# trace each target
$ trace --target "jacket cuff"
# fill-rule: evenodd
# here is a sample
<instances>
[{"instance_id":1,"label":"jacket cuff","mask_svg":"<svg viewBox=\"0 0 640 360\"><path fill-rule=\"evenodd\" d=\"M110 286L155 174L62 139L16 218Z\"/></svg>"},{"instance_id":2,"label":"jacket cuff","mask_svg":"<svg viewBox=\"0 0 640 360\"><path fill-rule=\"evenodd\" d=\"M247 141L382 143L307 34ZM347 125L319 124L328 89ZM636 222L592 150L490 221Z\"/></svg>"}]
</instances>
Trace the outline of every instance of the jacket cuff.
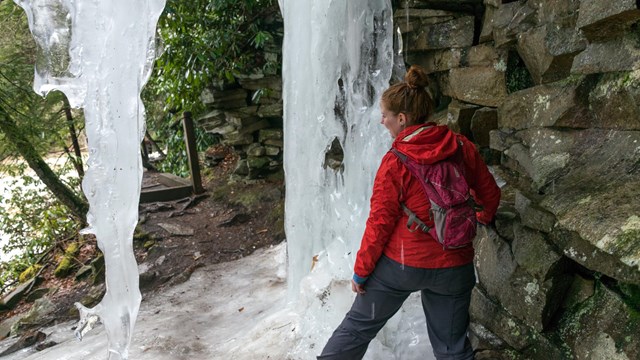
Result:
<instances>
[{"instance_id":1,"label":"jacket cuff","mask_svg":"<svg viewBox=\"0 0 640 360\"><path fill-rule=\"evenodd\" d=\"M476 214L476 218L478 222L484 225L486 225L490 224L492 220L492 216L489 215L484 212L477 212Z\"/></svg>"},{"instance_id":2,"label":"jacket cuff","mask_svg":"<svg viewBox=\"0 0 640 360\"><path fill-rule=\"evenodd\" d=\"M361 277L354 273L353 277L353 281L358 284L361 285L365 283L368 277Z\"/></svg>"}]
</instances>

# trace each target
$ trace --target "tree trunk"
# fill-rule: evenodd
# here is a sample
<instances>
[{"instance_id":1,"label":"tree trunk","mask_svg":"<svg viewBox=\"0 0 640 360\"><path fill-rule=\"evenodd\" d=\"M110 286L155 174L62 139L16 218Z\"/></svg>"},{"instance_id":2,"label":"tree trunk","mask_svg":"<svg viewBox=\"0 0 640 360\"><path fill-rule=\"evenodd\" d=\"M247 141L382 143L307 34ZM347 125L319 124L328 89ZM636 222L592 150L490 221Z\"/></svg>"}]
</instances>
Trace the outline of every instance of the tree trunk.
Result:
<instances>
[{"instance_id":1,"label":"tree trunk","mask_svg":"<svg viewBox=\"0 0 640 360\"><path fill-rule=\"evenodd\" d=\"M61 181L59 178L46 163L28 140L19 130L15 123L4 110L0 105L0 130L4 133L7 140L14 145L16 149L25 160L30 167L58 200L63 204L76 216L84 222L86 222L86 214L88 210L88 204Z\"/></svg>"},{"instance_id":2,"label":"tree trunk","mask_svg":"<svg viewBox=\"0 0 640 360\"><path fill-rule=\"evenodd\" d=\"M63 96L64 110L67 121L68 126L70 135L72 142L75 158L72 157L72 161L81 181L84 176L83 164L81 151L71 111L71 107L66 96Z\"/></svg>"}]
</instances>

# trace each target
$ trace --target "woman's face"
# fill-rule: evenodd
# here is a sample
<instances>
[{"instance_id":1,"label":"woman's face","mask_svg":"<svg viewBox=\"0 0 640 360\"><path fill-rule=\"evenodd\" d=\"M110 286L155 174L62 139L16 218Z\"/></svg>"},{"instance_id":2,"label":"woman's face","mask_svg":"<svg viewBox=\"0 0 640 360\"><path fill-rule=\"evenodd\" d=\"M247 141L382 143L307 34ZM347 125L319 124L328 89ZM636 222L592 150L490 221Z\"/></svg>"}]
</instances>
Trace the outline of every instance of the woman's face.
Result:
<instances>
[{"instance_id":1,"label":"woman's face","mask_svg":"<svg viewBox=\"0 0 640 360\"><path fill-rule=\"evenodd\" d=\"M406 117L404 113L395 114L391 111L386 108L384 102L381 102L381 113L382 115L381 122L389 131L393 139L405 128L406 124Z\"/></svg>"}]
</instances>

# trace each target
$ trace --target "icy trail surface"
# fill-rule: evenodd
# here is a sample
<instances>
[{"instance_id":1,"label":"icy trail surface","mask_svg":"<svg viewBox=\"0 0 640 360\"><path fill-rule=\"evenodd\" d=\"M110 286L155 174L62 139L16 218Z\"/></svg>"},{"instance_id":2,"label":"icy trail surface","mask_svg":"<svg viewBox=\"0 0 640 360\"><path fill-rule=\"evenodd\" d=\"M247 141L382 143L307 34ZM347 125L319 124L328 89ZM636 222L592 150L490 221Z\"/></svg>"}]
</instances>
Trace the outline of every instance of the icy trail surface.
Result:
<instances>
[{"instance_id":1,"label":"icy trail surface","mask_svg":"<svg viewBox=\"0 0 640 360\"><path fill-rule=\"evenodd\" d=\"M315 360L326 340L328 333L316 339L307 339L309 346L302 351L300 347L302 308L293 309L287 304L286 267L286 244L282 244L270 248L257 250L253 255L233 262L217 264L197 269L188 281L151 296L142 302L130 350L130 359L142 360L254 360L258 359L291 360ZM43 330L47 335L47 341L55 341L59 345L37 352L31 347L2 358L4 360L103 360L107 339L103 325L99 325L80 343L74 338L71 330L75 323L70 322ZM407 313L420 312L418 297L412 296L400 314L390 320L388 326L409 342L394 352L376 339L365 356L365 360L390 360L433 359L430 348L425 343L413 343L420 335L407 330L412 326L425 328L424 320L416 318L419 323L402 324ZM330 309L325 313L334 319L333 312L342 317L354 298L347 282L335 284ZM18 339L0 341L0 353Z\"/></svg>"}]
</instances>

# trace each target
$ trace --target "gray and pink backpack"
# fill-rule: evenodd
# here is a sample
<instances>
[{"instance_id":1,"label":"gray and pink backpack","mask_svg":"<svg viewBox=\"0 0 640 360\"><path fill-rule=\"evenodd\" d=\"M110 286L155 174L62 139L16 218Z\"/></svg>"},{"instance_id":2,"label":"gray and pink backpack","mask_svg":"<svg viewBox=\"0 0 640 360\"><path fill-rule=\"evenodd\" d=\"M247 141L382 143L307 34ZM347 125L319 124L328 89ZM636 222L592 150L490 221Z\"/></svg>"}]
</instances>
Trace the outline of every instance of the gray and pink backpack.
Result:
<instances>
[{"instance_id":1,"label":"gray and pink backpack","mask_svg":"<svg viewBox=\"0 0 640 360\"><path fill-rule=\"evenodd\" d=\"M462 143L461 142L455 155L450 158L431 164L423 164L393 147L390 151L395 154L420 183L431 204L430 216L434 223L434 227L429 227L421 220L403 203L401 204L408 217L407 228L412 232L419 230L429 234L435 239L441 243L444 249L452 249L465 247L471 244L476 234L477 224L475 206L469 191L469 187L463 175L462 158Z\"/></svg>"}]
</instances>

